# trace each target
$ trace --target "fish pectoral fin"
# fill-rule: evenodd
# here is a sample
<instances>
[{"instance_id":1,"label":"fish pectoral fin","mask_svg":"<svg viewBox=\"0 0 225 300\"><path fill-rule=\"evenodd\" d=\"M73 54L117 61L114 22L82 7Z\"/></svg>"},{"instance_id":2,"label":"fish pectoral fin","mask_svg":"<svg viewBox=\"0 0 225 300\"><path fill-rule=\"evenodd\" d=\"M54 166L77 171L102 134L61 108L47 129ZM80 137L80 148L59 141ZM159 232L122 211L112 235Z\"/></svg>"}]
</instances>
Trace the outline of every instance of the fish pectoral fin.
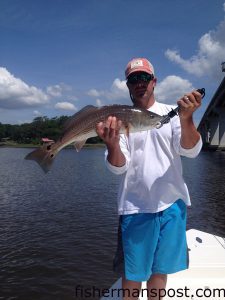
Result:
<instances>
[{"instance_id":1,"label":"fish pectoral fin","mask_svg":"<svg viewBox=\"0 0 225 300\"><path fill-rule=\"evenodd\" d=\"M79 152L82 148L84 145L86 141L86 139L81 141L76 141L74 142L74 146L77 152Z\"/></svg>"}]
</instances>

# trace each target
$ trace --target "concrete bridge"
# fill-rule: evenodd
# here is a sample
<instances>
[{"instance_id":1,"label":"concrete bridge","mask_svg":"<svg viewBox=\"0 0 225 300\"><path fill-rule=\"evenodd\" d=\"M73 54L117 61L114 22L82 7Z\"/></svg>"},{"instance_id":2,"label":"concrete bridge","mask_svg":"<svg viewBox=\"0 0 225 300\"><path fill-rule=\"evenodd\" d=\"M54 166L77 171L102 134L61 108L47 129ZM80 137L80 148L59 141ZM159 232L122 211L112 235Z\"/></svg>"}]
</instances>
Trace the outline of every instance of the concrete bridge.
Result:
<instances>
[{"instance_id":1,"label":"concrete bridge","mask_svg":"<svg viewBox=\"0 0 225 300\"><path fill-rule=\"evenodd\" d=\"M198 131L199 131L202 137L203 141L203 148L210 150L225 150L225 76L220 85L216 91L213 97L204 114L198 127Z\"/></svg>"}]
</instances>

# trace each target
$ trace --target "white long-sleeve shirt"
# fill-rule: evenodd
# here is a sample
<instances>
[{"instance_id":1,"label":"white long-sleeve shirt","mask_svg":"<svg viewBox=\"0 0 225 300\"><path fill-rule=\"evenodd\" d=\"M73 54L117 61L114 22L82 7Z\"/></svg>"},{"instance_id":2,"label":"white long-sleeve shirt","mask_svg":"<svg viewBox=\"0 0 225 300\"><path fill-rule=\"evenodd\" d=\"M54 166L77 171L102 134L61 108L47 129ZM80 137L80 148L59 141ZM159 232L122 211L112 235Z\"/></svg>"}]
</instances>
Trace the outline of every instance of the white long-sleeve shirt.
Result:
<instances>
[{"instance_id":1,"label":"white long-sleeve shirt","mask_svg":"<svg viewBox=\"0 0 225 300\"><path fill-rule=\"evenodd\" d=\"M192 158L196 157L199 153L202 146L202 142L201 138L195 146L191 149L185 149L180 146L181 133L180 118L176 115L169 123L164 125L159 129L154 129L135 133L131 133L127 136L121 133L120 140L120 147L126 159L125 165L121 167L117 167L110 164L107 159L107 150L105 154L106 160L106 164L110 171L118 175L122 174L122 178L118 195L118 213L121 215L139 213L155 213L164 210L174 203L177 199L183 199L187 206L191 204L188 189L184 181L182 174L182 167L180 155ZM156 102L148 110L160 115L166 115L174 106L164 104Z\"/></svg>"}]
</instances>

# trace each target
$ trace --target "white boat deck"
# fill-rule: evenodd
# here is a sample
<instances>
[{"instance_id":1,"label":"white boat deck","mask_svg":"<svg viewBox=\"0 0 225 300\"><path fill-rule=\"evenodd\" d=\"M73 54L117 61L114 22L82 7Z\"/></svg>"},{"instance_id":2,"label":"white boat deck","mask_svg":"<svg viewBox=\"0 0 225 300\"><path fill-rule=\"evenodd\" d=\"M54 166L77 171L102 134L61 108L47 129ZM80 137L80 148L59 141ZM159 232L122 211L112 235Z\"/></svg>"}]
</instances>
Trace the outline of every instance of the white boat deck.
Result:
<instances>
[{"instance_id":1,"label":"white boat deck","mask_svg":"<svg viewBox=\"0 0 225 300\"><path fill-rule=\"evenodd\" d=\"M202 232L197 230L192 229L187 231L187 237L189 252L189 269L174 274L168 275L167 289L167 294L164 298L164 300L173 299L173 300L180 299L184 300L188 299L215 300L225 299L225 238ZM113 285L110 290L111 292L114 288L114 293L110 292L106 297L102 297L101 300L121 300L122 291L118 297L116 290L121 289L121 277ZM140 296L139 300L147 300L147 294L146 290L143 290L143 295ZM145 289L147 283L143 282L142 289Z\"/></svg>"}]
</instances>

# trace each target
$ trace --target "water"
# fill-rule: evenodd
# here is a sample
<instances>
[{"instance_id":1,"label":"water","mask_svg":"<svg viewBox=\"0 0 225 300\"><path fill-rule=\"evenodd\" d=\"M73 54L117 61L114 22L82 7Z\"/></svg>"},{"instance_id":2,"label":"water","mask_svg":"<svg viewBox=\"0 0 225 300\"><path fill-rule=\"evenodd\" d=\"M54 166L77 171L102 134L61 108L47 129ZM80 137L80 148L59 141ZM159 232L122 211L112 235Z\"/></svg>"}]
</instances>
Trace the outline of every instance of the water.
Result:
<instances>
[{"instance_id":1,"label":"water","mask_svg":"<svg viewBox=\"0 0 225 300\"><path fill-rule=\"evenodd\" d=\"M63 150L58 156L51 171L46 176L34 162L22 160L31 149L14 149L0 148L0 294L0 299L45 300L95 299L75 291L77 286L81 285L83 289L93 287L100 289L109 287L117 278L112 271L112 260L116 247L117 216L116 205L116 197L119 178L106 170L103 159L104 149L84 149L78 154L73 150ZM189 209L188 228L194 228L225 237L225 152L210 153L203 151L197 159L183 159L184 175L191 194L193 206Z\"/></svg>"}]
</instances>

